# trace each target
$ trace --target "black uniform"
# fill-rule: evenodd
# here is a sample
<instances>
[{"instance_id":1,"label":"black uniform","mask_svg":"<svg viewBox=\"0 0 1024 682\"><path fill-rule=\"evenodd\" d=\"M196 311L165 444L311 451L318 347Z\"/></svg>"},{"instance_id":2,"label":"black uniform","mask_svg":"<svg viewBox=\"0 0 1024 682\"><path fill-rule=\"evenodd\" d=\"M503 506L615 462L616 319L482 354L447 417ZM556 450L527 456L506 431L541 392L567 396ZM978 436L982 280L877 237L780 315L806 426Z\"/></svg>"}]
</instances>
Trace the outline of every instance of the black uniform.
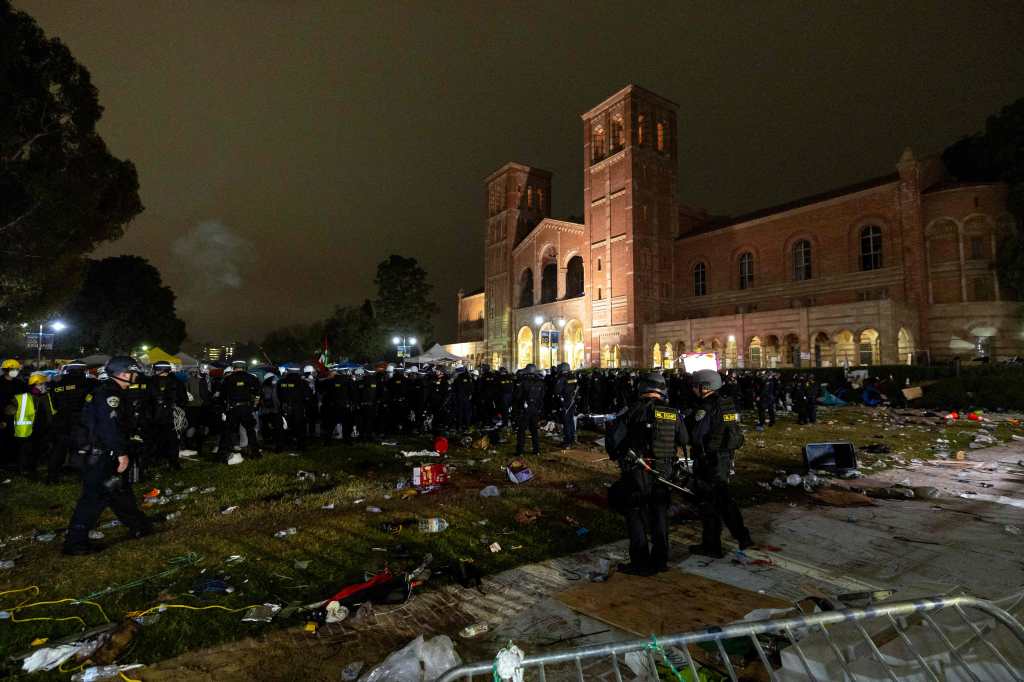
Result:
<instances>
[{"instance_id":1,"label":"black uniform","mask_svg":"<svg viewBox=\"0 0 1024 682\"><path fill-rule=\"evenodd\" d=\"M378 375L374 373L367 373L356 385L356 390L358 409L358 429L360 441L374 441L377 425L378 404L383 392Z\"/></svg>"},{"instance_id":2,"label":"black uniform","mask_svg":"<svg viewBox=\"0 0 1024 682\"><path fill-rule=\"evenodd\" d=\"M539 423L544 406L545 392L544 378L535 373L523 371L519 376L513 399L513 411L516 421L517 428L516 441L516 456L524 454L526 429L529 429L533 447L533 454L540 454Z\"/></svg>"},{"instance_id":3,"label":"black uniform","mask_svg":"<svg viewBox=\"0 0 1024 682\"><path fill-rule=\"evenodd\" d=\"M668 509L670 502L670 489L655 478L655 474L671 481L678 449L685 446L689 439L681 413L664 400L652 398L642 398L612 424L607 435L610 456L618 462L622 471L620 479L609 493L611 506L625 515L630 541L630 572L651 573L666 570L668 558Z\"/></svg>"},{"instance_id":4,"label":"black uniform","mask_svg":"<svg viewBox=\"0 0 1024 682\"><path fill-rule=\"evenodd\" d=\"M472 424L473 413L474 379L467 371L461 369L452 382L452 389L456 410L457 426L460 431L467 431Z\"/></svg>"},{"instance_id":5,"label":"black uniform","mask_svg":"<svg viewBox=\"0 0 1024 682\"><path fill-rule=\"evenodd\" d=\"M713 393L699 402L695 410L688 418L688 425L691 436L691 454L693 465L693 484L700 499L700 510L702 521L702 544L692 549L697 552L714 556L723 554L720 536L723 523L743 549L751 544L750 534L744 525L741 513L730 492L728 481L731 472L733 451L742 446L743 437L739 427L739 414L731 399Z\"/></svg>"},{"instance_id":6,"label":"black uniform","mask_svg":"<svg viewBox=\"0 0 1024 682\"><path fill-rule=\"evenodd\" d=\"M174 425L175 408L184 406L187 401L185 385L172 374L163 375L159 374L150 378L148 383L149 399L151 410L148 421L146 441L150 458L164 460L175 469L180 469L178 435Z\"/></svg>"},{"instance_id":7,"label":"black uniform","mask_svg":"<svg viewBox=\"0 0 1024 682\"><path fill-rule=\"evenodd\" d=\"M776 419L776 380L772 377L759 377L755 383L756 401L758 413L758 421L761 426L767 425L774 426Z\"/></svg>"},{"instance_id":8,"label":"black uniform","mask_svg":"<svg viewBox=\"0 0 1024 682\"><path fill-rule=\"evenodd\" d=\"M300 451L305 449L307 433L307 409L312 389L307 381L299 374L289 372L277 383L277 396L285 424L278 447L283 449L286 439L294 439L296 446Z\"/></svg>"},{"instance_id":9,"label":"black uniform","mask_svg":"<svg viewBox=\"0 0 1024 682\"><path fill-rule=\"evenodd\" d=\"M320 392L322 397L321 414L322 437L325 444L329 443L338 424L341 424L344 443L349 445L352 441L352 430L354 423L355 385L351 376L344 374L337 374L323 380L320 384Z\"/></svg>"},{"instance_id":10,"label":"black uniform","mask_svg":"<svg viewBox=\"0 0 1024 682\"><path fill-rule=\"evenodd\" d=\"M260 395L260 382L256 376L244 370L235 370L224 376L220 383L218 394L224 416L224 427L221 433L218 453L226 460L230 458L235 439L238 435L240 427L245 429L250 456L259 457L261 453L256 430L255 407Z\"/></svg>"},{"instance_id":11,"label":"black uniform","mask_svg":"<svg viewBox=\"0 0 1024 682\"><path fill-rule=\"evenodd\" d=\"M47 466L47 483L56 483L59 479L62 467L76 459L79 446L85 443L85 437L82 433L81 416L87 395L95 388L97 381L83 372L75 372L62 375L54 383L49 392L54 406L54 416L51 437L52 441Z\"/></svg>"},{"instance_id":12,"label":"black uniform","mask_svg":"<svg viewBox=\"0 0 1024 682\"><path fill-rule=\"evenodd\" d=\"M117 517L128 529L130 534L136 537L153 532L151 523L136 505L126 472L117 474L118 457L127 453L129 445L128 433L122 428L123 411L126 391L120 388L114 380L105 380L87 397L81 415L81 422L89 445L82 474L83 489L70 521L65 540L65 552L74 552L90 547L88 532L92 530L101 513L109 506Z\"/></svg>"},{"instance_id":13,"label":"black uniform","mask_svg":"<svg viewBox=\"0 0 1024 682\"><path fill-rule=\"evenodd\" d=\"M563 447L571 447L576 441L576 424L577 406L579 391L579 385L577 377L570 373L562 371L555 380L554 392L557 412L563 426Z\"/></svg>"},{"instance_id":14,"label":"black uniform","mask_svg":"<svg viewBox=\"0 0 1024 682\"><path fill-rule=\"evenodd\" d=\"M184 407L188 426L185 433L187 446L196 451L197 457L202 457L203 453L206 430L210 421L209 417L212 400L212 393L208 375L198 372L191 372L185 384L186 394L186 402Z\"/></svg>"},{"instance_id":15,"label":"black uniform","mask_svg":"<svg viewBox=\"0 0 1024 682\"><path fill-rule=\"evenodd\" d=\"M264 443L273 443L273 449L279 452L279 445L282 441L282 428L280 404L277 395L277 388L278 376L269 373L262 382L259 407L260 429L261 438Z\"/></svg>"}]
</instances>

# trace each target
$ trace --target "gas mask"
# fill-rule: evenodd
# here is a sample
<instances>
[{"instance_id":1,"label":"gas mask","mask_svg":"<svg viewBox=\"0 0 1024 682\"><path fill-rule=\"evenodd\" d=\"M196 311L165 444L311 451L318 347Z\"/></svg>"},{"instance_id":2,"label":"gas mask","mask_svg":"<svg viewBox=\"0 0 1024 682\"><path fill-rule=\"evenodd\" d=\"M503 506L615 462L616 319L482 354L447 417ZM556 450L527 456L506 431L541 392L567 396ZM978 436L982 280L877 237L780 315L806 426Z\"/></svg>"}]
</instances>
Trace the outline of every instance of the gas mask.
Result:
<instances>
[{"instance_id":1,"label":"gas mask","mask_svg":"<svg viewBox=\"0 0 1024 682\"><path fill-rule=\"evenodd\" d=\"M7 372L8 377L13 378L11 379L18 377L20 371L16 369L12 369Z\"/></svg>"}]
</instances>

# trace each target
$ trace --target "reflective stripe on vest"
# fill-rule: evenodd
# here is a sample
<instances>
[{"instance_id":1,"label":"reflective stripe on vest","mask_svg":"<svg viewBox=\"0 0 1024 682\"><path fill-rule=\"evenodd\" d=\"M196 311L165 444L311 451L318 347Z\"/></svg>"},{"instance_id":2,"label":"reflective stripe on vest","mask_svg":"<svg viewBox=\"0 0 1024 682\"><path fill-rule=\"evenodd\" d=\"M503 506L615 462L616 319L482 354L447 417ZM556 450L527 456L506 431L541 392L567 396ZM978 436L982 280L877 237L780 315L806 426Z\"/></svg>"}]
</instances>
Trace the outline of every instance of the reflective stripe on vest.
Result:
<instances>
[{"instance_id":1,"label":"reflective stripe on vest","mask_svg":"<svg viewBox=\"0 0 1024 682\"><path fill-rule=\"evenodd\" d=\"M17 415L14 428L14 435L17 439L31 437L35 414L35 406L31 395L27 393L16 395L17 407Z\"/></svg>"}]
</instances>

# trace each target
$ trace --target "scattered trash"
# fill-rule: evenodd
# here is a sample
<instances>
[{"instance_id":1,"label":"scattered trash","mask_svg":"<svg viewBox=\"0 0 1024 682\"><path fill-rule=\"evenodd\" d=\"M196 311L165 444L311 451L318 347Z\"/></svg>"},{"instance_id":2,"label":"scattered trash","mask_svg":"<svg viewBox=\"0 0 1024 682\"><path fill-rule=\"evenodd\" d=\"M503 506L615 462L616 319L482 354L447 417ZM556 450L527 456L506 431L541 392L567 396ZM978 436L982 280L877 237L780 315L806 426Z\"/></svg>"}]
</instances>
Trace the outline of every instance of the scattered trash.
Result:
<instances>
[{"instance_id":1,"label":"scattered trash","mask_svg":"<svg viewBox=\"0 0 1024 682\"><path fill-rule=\"evenodd\" d=\"M381 513L382 509L378 507L374 506L367 506L365 509L366 512L371 513Z\"/></svg>"},{"instance_id":2,"label":"scattered trash","mask_svg":"<svg viewBox=\"0 0 1024 682\"><path fill-rule=\"evenodd\" d=\"M490 485L483 488L480 492L480 497L496 497L500 496L500 492L498 488L494 485Z\"/></svg>"},{"instance_id":3,"label":"scattered trash","mask_svg":"<svg viewBox=\"0 0 1024 682\"><path fill-rule=\"evenodd\" d=\"M265 603L258 606L254 606L247 611L243 617L241 622L263 622L267 623L271 622L276 614L281 610L282 606L272 603Z\"/></svg>"},{"instance_id":4,"label":"scattered trash","mask_svg":"<svg viewBox=\"0 0 1024 682\"><path fill-rule=\"evenodd\" d=\"M87 537L91 540L98 540L102 539L106 536L102 531L96 530L90 530Z\"/></svg>"},{"instance_id":5,"label":"scattered trash","mask_svg":"<svg viewBox=\"0 0 1024 682\"><path fill-rule=\"evenodd\" d=\"M236 452L231 455L227 461L227 465L235 465L243 463L245 461L242 455Z\"/></svg>"},{"instance_id":6,"label":"scattered trash","mask_svg":"<svg viewBox=\"0 0 1024 682\"><path fill-rule=\"evenodd\" d=\"M865 494L872 498L881 499L900 500L913 499L915 495L914 490L906 488L894 486L887 488L870 488L865 490Z\"/></svg>"},{"instance_id":7,"label":"scattered trash","mask_svg":"<svg viewBox=\"0 0 1024 682\"><path fill-rule=\"evenodd\" d=\"M447 465L443 464L426 464L414 468L412 477L413 485L417 487L423 487L443 484L448 482L449 478Z\"/></svg>"},{"instance_id":8,"label":"scattered trash","mask_svg":"<svg viewBox=\"0 0 1024 682\"><path fill-rule=\"evenodd\" d=\"M179 511L169 513L164 517L165 521L171 521L180 517L182 513Z\"/></svg>"},{"instance_id":9,"label":"scattered trash","mask_svg":"<svg viewBox=\"0 0 1024 682\"><path fill-rule=\"evenodd\" d=\"M600 559L597 566L596 570L590 571L588 577L591 582L604 582L608 580L611 570L611 562L607 559Z\"/></svg>"},{"instance_id":10,"label":"scattered trash","mask_svg":"<svg viewBox=\"0 0 1024 682\"><path fill-rule=\"evenodd\" d=\"M940 492L937 488L930 486L916 486L912 488L915 499L934 499L940 497Z\"/></svg>"},{"instance_id":11,"label":"scattered trash","mask_svg":"<svg viewBox=\"0 0 1024 682\"><path fill-rule=\"evenodd\" d=\"M964 461L966 458L966 452L963 450L959 450L955 453L954 457L956 461Z\"/></svg>"},{"instance_id":12,"label":"scattered trash","mask_svg":"<svg viewBox=\"0 0 1024 682\"><path fill-rule=\"evenodd\" d=\"M303 470L299 470L296 474L296 480L303 481L307 480L311 481L315 481L317 477L315 473Z\"/></svg>"},{"instance_id":13,"label":"scattered trash","mask_svg":"<svg viewBox=\"0 0 1024 682\"><path fill-rule=\"evenodd\" d=\"M1000 496L988 494L972 493L963 493L958 496L965 499L986 501L1024 509L1024 499L1005 496Z\"/></svg>"},{"instance_id":14,"label":"scattered trash","mask_svg":"<svg viewBox=\"0 0 1024 682\"><path fill-rule=\"evenodd\" d=\"M525 657L525 653L510 641L508 645L499 651L495 658L493 669L494 675L503 682L523 682L524 678L524 674L522 664ZM645 660L651 657L645 656Z\"/></svg>"},{"instance_id":15,"label":"scattered trash","mask_svg":"<svg viewBox=\"0 0 1024 682\"><path fill-rule=\"evenodd\" d=\"M330 624L342 622L349 616L349 610L346 606L341 605L339 601L333 600L326 605L325 612L326 615L325 622Z\"/></svg>"},{"instance_id":16,"label":"scattered trash","mask_svg":"<svg viewBox=\"0 0 1024 682\"><path fill-rule=\"evenodd\" d=\"M472 638L489 631L489 625L485 622L481 622L465 627L460 631L459 636L467 639Z\"/></svg>"},{"instance_id":17,"label":"scattered trash","mask_svg":"<svg viewBox=\"0 0 1024 682\"><path fill-rule=\"evenodd\" d=\"M424 680L433 680L439 677L446 671L461 664L461 659L456 653L451 639L444 635L439 635L429 640L424 640L424 636L420 635L404 647L392 653L379 665L362 678L362 682L420 682Z\"/></svg>"},{"instance_id":18,"label":"scattered trash","mask_svg":"<svg viewBox=\"0 0 1024 682\"><path fill-rule=\"evenodd\" d=\"M15 568L15 562L12 560L0 560L0 570L9 570Z\"/></svg>"},{"instance_id":19,"label":"scattered trash","mask_svg":"<svg viewBox=\"0 0 1024 682\"><path fill-rule=\"evenodd\" d=\"M437 533L442 532L449 527L449 523L444 518L438 517L433 517L431 518L421 519L418 524L419 531L425 533Z\"/></svg>"},{"instance_id":20,"label":"scattered trash","mask_svg":"<svg viewBox=\"0 0 1024 682\"><path fill-rule=\"evenodd\" d=\"M357 661L349 664L344 667L342 671L341 678L344 682L354 682L357 680L360 673L365 664L361 661Z\"/></svg>"},{"instance_id":21,"label":"scattered trash","mask_svg":"<svg viewBox=\"0 0 1024 682\"><path fill-rule=\"evenodd\" d=\"M495 542L494 542L489 545L488 549L493 553L497 553L501 552L502 549L499 543Z\"/></svg>"},{"instance_id":22,"label":"scattered trash","mask_svg":"<svg viewBox=\"0 0 1024 682\"><path fill-rule=\"evenodd\" d=\"M239 507L237 504L232 506L227 506L221 509L220 513L224 515L229 514L237 510Z\"/></svg>"},{"instance_id":23,"label":"scattered trash","mask_svg":"<svg viewBox=\"0 0 1024 682\"><path fill-rule=\"evenodd\" d=\"M542 517L542 510L530 508L525 508L518 511L515 516L515 521L520 525L529 525L533 523L537 520Z\"/></svg>"},{"instance_id":24,"label":"scattered trash","mask_svg":"<svg viewBox=\"0 0 1024 682\"><path fill-rule=\"evenodd\" d=\"M1012 525L1006 525L1004 528L1005 531L1013 535L1021 535L1022 532L1020 527Z\"/></svg>"},{"instance_id":25,"label":"scattered trash","mask_svg":"<svg viewBox=\"0 0 1024 682\"><path fill-rule=\"evenodd\" d=\"M71 682L98 682L102 680L113 680L125 677L122 673L132 670L144 667L144 664L128 664L124 665L113 665L91 666L82 670L71 677Z\"/></svg>"},{"instance_id":26,"label":"scattered trash","mask_svg":"<svg viewBox=\"0 0 1024 682\"><path fill-rule=\"evenodd\" d=\"M292 535L296 534L297 529L293 527L289 528L278 531L274 534L274 537L279 538L283 538Z\"/></svg>"},{"instance_id":27,"label":"scattered trash","mask_svg":"<svg viewBox=\"0 0 1024 682\"><path fill-rule=\"evenodd\" d=\"M51 532L43 533L35 535L35 541L46 543L52 541L56 538L55 533Z\"/></svg>"},{"instance_id":28,"label":"scattered trash","mask_svg":"<svg viewBox=\"0 0 1024 682\"><path fill-rule=\"evenodd\" d=\"M420 457L440 457L439 453L435 451L425 450L420 450L418 451L402 451L402 455L407 458Z\"/></svg>"},{"instance_id":29,"label":"scattered trash","mask_svg":"<svg viewBox=\"0 0 1024 682\"><path fill-rule=\"evenodd\" d=\"M786 484L791 487L795 487L800 485L802 481L802 477L798 474L793 473L787 476L786 480Z\"/></svg>"},{"instance_id":30,"label":"scattered trash","mask_svg":"<svg viewBox=\"0 0 1024 682\"><path fill-rule=\"evenodd\" d=\"M589 532L589 531L590 530L585 527L579 527L576 532L576 533L578 537L582 537L586 536Z\"/></svg>"},{"instance_id":31,"label":"scattered trash","mask_svg":"<svg viewBox=\"0 0 1024 682\"><path fill-rule=\"evenodd\" d=\"M511 482L518 484L531 480L534 476L532 471L523 460L516 458L506 466L506 471Z\"/></svg>"},{"instance_id":32,"label":"scattered trash","mask_svg":"<svg viewBox=\"0 0 1024 682\"><path fill-rule=\"evenodd\" d=\"M821 443L809 443L804 446L803 453L805 466L808 471L818 469L840 473L856 469L858 465L855 449L851 442L825 442Z\"/></svg>"},{"instance_id":33,"label":"scattered trash","mask_svg":"<svg viewBox=\"0 0 1024 682\"><path fill-rule=\"evenodd\" d=\"M332 510L336 507L334 503L327 503L322 506L321 509L326 510Z\"/></svg>"},{"instance_id":34,"label":"scattered trash","mask_svg":"<svg viewBox=\"0 0 1024 682\"><path fill-rule=\"evenodd\" d=\"M307 569L311 562L310 560L295 560L293 565L296 569L303 570Z\"/></svg>"}]
</instances>

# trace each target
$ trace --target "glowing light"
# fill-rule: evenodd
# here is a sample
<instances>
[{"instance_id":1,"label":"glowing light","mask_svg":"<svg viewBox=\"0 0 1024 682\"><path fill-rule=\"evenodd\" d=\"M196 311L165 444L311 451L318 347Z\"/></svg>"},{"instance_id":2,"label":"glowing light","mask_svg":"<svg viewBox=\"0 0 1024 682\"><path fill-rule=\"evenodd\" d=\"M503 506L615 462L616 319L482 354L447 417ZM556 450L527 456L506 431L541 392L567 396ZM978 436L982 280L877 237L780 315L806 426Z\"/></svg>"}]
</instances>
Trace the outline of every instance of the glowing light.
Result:
<instances>
[{"instance_id":1,"label":"glowing light","mask_svg":"<svg viewBox=\"0 0 1024 682\"><path fill-rule=\"evenodd\" d=\"M394 345L400 345L401 341L400 337L396 336L394 337L393 337L392 341Z\"/></svg>"},{"instance_id":2,"label":"glowing light","mask_svg":"<svg viewBox=\"0 0 1024 682\"><path fill-rule=\"evenodd\" d=\"M567 321L563 318L559 318L558 321L558 326L561 328L565 326L566 322Z\"/></svg>"},{"instance_id":3,"label":"glowing light","mask_svg":"<svg viewBox=\"0 0 1024 682\"><path fill-rule=\"evenodd\" d=\"M67 325L59 320L52 323L51 327L54 331L59 332L65 329Z\"/></svg>"},{"instance_id":4,"label":"glowing light","mask_svg":"<svg viewBox=\"0 0 1024 682\"><path fill-rule=\"evenodd\" d=\"M149 346L147 345L143 345L142 344L141 349L143 352L147 352L149 350Z\"/></svg>"},{"instance_id":5,"label":"glowing light","mask_svg":"<svg viewBox=\"0 0 1024 682\"><path fill-rule=\"evenodd\" d=\"M258 360L256 359L251 359L250 363L254 366L258 364Z\"/></svg>"},{"instance_id":6,"label":"glowing light","mask_svg":"<svg viewBox=\"0 0 1024 682\"><path fill-rule=\"evenodd\" d=\"M417 341L415 337L411 337L407 340L409 341L409 345L416 345Z\"/></svg>"},{"instance_id":7,"label":"glowing light","mask_svg":"<svg viewBox=\"0 0 1024 682\"><path fill-rule=\"evenodd\" d=\"M23 322L21 323L20 324L21 328L26 328L28 327L28 323L27 322Z\"/></svg>"},{"instance_id":8,"label":"glowing light","mask_svg":"<svg viewBox=\"0 0 1024 682\"><path fill-rule=\"evenodd\" d=\"M535 325L541 325L544 321L544 320L543 316L539 315L538 315L534 317L534 321Z\"/></svg>"},{"instance_id":9,"label":"glowing light","mask_svg":"<svg viewBox=\"0 0 1024 682\"><path fill-rule=\"evenodd\" d=\"M728 342L733 343L735 342L735 336L733 335L729 335L728 338Z\"/></svg>"}]
</instances>

